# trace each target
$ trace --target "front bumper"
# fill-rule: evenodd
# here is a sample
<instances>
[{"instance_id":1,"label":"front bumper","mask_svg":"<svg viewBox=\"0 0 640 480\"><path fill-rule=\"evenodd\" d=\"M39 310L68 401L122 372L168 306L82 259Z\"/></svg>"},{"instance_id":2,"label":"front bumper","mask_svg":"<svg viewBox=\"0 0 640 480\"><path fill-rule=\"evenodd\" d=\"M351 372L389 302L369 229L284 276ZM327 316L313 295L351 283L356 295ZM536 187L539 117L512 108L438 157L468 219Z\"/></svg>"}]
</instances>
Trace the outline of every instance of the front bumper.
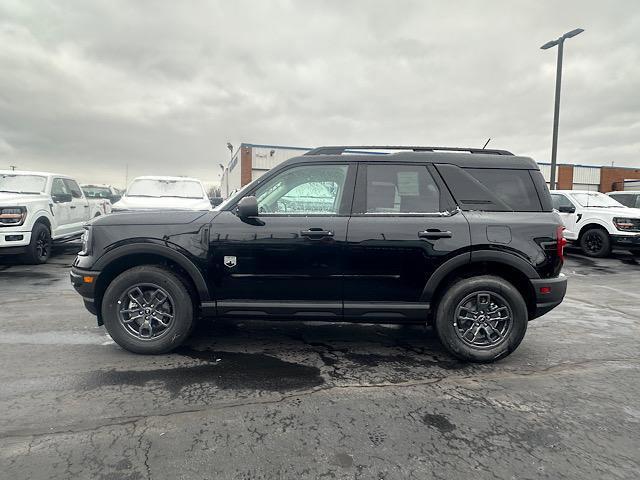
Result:
<instances>
[{"instance_id":1,"label":"front bumper","mask_svg":"<svg viewBox=\"0 0 640 480\"><path fill-rule=\"evenodd\" d=\"M98 315L98 305L96 304L95 293L96 285L98 278L100 272L72 267L70 274L70 280L74 288L82 297L86 309L94 315Z\"/></svg>"},{"instance_id":2,"label":"front bumper","mask_svg":"<svg viewBox=\"0 0 640 480\"><path fill-rule=\"evenodd\" d=\"M613 247L623 248L640 249L640 232L635 234L618 235L616 234L610 236Z\"/></svg>"},{"instance_id":3,"label":"front bumper","mask_svg":"<svg viewBox=\"0 0 640 480\"><path fill-rule=\"evenodd\" d=\"M29 245L31 238L31 231L19 230L25 227L2 227L0 230L0 254L24 253L25 247Z\"/></svg>"},{"instance_id":4,"label":"front bumper","mask_svg":"<svg viewBox=\"0 0 640 480\"><path fill-rule=\"evenodd\" d=\"M561 273L558 278L544 279L530 279L535 293L535 308L531 315L530 320L537 318L547 313L557 306L561 303L565 295L567 287L567 277Z\"/></svg>"}]
</instances>

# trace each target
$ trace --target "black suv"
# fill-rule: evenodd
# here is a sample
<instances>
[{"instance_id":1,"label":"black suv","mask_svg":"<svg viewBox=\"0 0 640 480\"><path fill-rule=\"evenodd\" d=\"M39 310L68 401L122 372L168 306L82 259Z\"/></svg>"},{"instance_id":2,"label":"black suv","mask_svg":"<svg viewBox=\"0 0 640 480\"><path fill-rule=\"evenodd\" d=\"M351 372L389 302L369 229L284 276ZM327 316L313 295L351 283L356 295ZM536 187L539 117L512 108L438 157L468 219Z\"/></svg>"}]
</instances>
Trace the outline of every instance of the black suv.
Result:
<instances>
[{"instance_id":1,"label":"black suv","mask_svg":"<svg viewBox=\"0 0 640 480\"><path fill-rule=\"evenodd\" d=\"M535 161L505 151L430 147L322 147L283 163L250 184L214 210L123 213L98 218L86 229L83 248L72 266L71 281L89 309L119 345L133 353L156 354L170 351L185 341L198 317L216 317L432 324L445 348L460 359L485 362L505 357L521 343L529 321L551 310L563 300L567 281L561 273L564 242L560 217L552 211L551 197Z\"/></svg>"}]
</instances>

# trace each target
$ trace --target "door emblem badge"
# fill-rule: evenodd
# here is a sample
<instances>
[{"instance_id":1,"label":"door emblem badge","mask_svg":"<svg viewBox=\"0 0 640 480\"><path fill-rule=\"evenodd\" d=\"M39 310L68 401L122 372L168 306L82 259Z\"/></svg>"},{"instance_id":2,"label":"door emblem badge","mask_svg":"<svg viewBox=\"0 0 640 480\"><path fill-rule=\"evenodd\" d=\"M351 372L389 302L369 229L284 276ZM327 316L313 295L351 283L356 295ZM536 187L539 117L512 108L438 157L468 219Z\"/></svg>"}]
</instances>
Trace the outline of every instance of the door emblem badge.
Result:
<instances>
[{"instance_id":1,"label":"door emblem badge","mask_svg":"<svg viewBox=\"0 0 640 480\"><path fill-rule=\"evenodd\" d=\"M237 261L236 256L224 256L223 262L226 267L231 268L235 267L237 263Z\"/></svg>"}]
</instances>

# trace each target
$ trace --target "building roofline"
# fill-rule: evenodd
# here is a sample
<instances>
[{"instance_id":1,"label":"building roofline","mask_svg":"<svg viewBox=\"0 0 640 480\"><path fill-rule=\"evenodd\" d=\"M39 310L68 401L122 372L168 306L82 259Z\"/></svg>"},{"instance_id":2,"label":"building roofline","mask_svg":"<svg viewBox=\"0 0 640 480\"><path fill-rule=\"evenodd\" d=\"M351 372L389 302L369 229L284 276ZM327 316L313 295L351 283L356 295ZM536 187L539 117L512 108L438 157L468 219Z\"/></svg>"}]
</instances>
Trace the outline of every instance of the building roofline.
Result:
<instances>
[{"instance_id":1,"label":"building roofline","mask_svg":"<svg viewBox=\"0 0 640 480\"><path fill-rule=\"evenodd\" d=\"M639 170L640 167L632 167L604 165L592 165L582 164L562 163L558 163L557 166L570 166L575 167L598 168L613 168L618 169L635 170ZM540 165L545 165L549 166L552 165L548 162L536 162Z\"/></svg>"}]
</instances>

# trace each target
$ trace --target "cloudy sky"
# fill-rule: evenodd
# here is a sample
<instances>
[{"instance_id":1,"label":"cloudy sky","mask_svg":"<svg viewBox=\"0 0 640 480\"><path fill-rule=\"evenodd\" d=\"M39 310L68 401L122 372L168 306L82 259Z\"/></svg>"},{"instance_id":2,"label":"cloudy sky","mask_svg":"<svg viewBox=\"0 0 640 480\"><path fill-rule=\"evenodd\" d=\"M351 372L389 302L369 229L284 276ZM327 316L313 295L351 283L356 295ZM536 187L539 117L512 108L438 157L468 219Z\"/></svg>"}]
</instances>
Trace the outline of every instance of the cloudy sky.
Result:
<instances>
[{"instance_id":1,"label":"cloudy sky","mask_svg":"<svg viewBox=\"0 0 640 480\"><path fill-rule=\"evenodd\" d=\"M398 1L235 1L0 0L0 168L40 169L74 174L82 181L124 184L127 165L130 177L146 174L192 175L215 182L219 163L227 159L226 141L311 146L326 144L415 144L480 146L491 136L491 146L549 161L550 153L556 50L541 51L539 45L579 26L586 32L566 42L561 113L559 157L560 162L640 166L640 3L636 1Z\"/></svg>"}]
</instances>

